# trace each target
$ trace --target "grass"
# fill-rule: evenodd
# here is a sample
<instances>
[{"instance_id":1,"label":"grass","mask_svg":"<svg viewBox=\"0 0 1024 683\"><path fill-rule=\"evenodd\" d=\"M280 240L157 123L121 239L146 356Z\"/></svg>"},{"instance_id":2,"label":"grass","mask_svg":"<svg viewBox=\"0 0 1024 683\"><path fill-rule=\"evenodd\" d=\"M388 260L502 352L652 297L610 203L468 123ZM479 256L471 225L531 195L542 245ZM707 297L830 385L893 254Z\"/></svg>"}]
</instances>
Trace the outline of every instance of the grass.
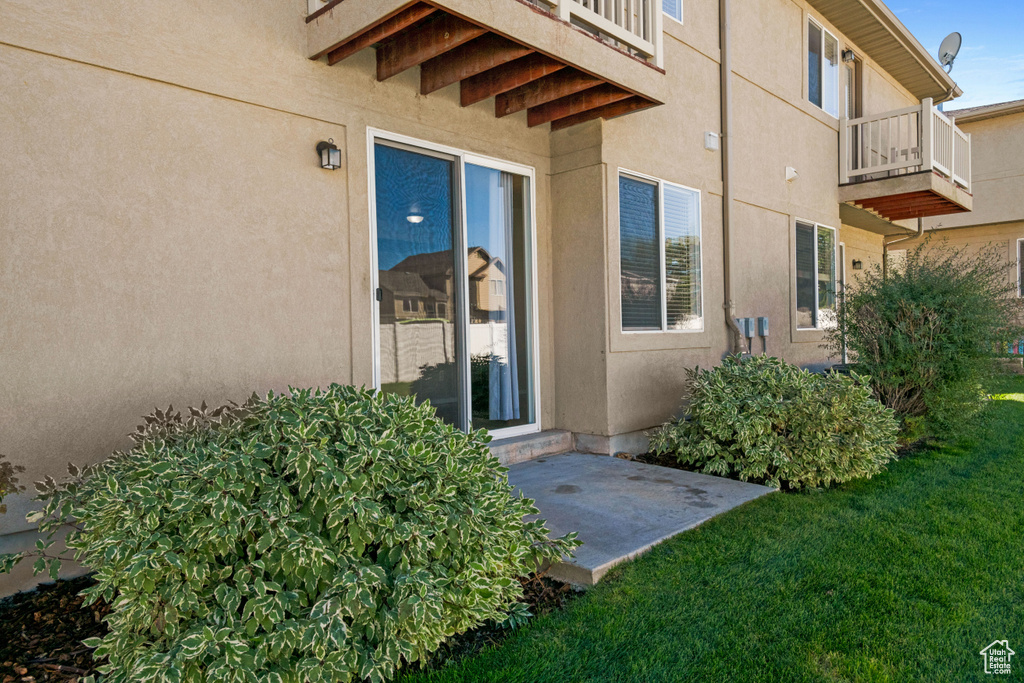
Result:
<instances>
[{"instance_id":1,"label":"grass","mask_svg":"<svg viewBox=\"0 0 1024 683\"><path fill-rule=\"evenodd\" d=\"M1024 677L1024 378L1000 378L994 398L956 442L925 450L893 464L880 476L825 492L773 495L759 499L678 537L618 570L562 611L539 618L497 646L436 672L409 672L403 683L474 681L537 683L548 681L986 681L979 651L995 639L1005 639L1018 652L1009 681Z\"/></svg>"}]
</instances>

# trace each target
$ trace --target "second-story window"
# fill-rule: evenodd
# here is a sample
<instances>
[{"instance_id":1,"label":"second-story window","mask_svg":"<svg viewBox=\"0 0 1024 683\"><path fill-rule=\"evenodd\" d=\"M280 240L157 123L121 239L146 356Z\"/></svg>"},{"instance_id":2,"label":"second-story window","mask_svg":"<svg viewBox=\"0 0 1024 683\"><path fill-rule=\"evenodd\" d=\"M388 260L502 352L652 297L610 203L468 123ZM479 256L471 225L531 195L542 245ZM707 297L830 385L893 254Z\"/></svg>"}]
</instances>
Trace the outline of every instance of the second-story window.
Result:
<instances>
[{"instance_id":1,"label":"second-story window","mask_svg":"<svg viewBox=\"0 0 1024 683\"><path fill-rule=\"evenodd\" d=\"M808 20L808 99L829 114L838 118L839 112L839 69L840 57L838 39L813 20Z\"/></svg>"},{"instance_id":2,"label":"second-story window","mask_svg":"<svg viewBox=\"0 0 1024 683\"><path fill-rule=\"evenodd\" d=\"M663 9L664 13L679 22L683 22L683 0L662 0Z\"/></svg>"}]
</instances>

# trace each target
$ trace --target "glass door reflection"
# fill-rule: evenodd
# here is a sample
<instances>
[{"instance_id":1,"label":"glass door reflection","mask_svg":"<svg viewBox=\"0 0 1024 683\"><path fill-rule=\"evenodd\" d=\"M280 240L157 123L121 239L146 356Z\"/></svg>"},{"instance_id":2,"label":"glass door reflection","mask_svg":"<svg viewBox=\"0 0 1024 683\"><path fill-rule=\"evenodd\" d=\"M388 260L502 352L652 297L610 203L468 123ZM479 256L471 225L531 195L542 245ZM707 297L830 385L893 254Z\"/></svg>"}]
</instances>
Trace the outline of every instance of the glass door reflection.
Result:
<instances>
[{"instance_id":1,"label":"glass door reflection","mask_svg":"<svg viewBox=\"0 0 1024 683\"><path fill-rule=\"evenodd\" d=\"M469 335L471 404L470 409L472 427L494 430L534 423L531 328L532 306L532 272L529 223L529 179L521 175L473 164L466 164L467 248L467 269L469 292Z\"/></svg>"},{"instance_id":2,"label":"glass door reflection","mask_svg":"<svg viewBox=\"0 0 1024 683\"><path fill-rule=\"evenodd\" d=\"M455 179L455 160L379 143L375 145L375 164L379 329L380 386L383 391L416 396L417 402L430 401L442 419L461 428L464 424L459 376L458 319L455 247L457 235Z\"/></svg>"}]
</instances>

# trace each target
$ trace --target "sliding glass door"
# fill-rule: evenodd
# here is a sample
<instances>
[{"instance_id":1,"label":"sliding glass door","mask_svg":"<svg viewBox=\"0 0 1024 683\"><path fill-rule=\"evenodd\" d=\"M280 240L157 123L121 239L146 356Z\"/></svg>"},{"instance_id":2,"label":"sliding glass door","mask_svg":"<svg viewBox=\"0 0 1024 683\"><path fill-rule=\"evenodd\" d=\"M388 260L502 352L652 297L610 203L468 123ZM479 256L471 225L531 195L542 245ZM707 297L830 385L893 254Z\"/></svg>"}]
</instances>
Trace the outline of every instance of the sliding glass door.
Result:
<instances>
[{"instance_id":1,"label":"sliding glass door","mask_svg":"<svg viewBox=\"0 0 1024 683\"><path fill-rule=\"evenodd\" d=\"M534 248L530 170L445 149L434 149L401 140L374 138L373 145L374 218L376 249L377 382L381 390L415 396L418 402L430 401L442 419L464 430L485 428L500 436L537 430L537 395L534 328Z\"/></svg>"}]
</instances>

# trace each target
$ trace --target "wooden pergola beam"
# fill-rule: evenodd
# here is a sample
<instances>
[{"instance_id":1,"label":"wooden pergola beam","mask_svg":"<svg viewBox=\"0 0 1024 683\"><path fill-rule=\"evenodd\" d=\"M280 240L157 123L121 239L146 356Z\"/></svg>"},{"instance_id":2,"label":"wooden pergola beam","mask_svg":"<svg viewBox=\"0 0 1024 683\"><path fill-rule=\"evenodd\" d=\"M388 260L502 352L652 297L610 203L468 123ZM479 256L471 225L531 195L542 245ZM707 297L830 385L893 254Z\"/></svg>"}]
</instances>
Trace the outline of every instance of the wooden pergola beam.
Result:
<instances>
[{"instance_id":1,"label":"wooden pergola beam","mask_svg":"<svg viewBox=\"0 0 1024 683\"><path fill-rule=\"evenodd\" d=\"M425 95L450 85L525 56L531 54L533 50L493 33L487 33L444 54L424 62L421 67L421 94Z\"/></svg>"},{"instance_id":2,"label":"wooden pergola beam","mask_svg":"<svg viewBox=\"0 0 1024 683\"><path fill-rule=\"evenodd\" d=\"M498 94L495 99L495 115L500 118L529 108L538 106L599 85L605 81L573 69L564 69L504 93Z\"/></svg>"},{"instance_id":3,"label":"wooden pergola beam","mask_svg":"<svg viewBox=\"0 0 1024 683\"><path fill-rule=\"evenodd\" d=\"M565 118L632 97L631 93L608 83L528 109L527 116L528 127L533 127L559 119Z\"/></svg>"},{"instance_id":4,"label":"wooden pergola beam","mask_svg":"<svg viewBox=\"0 0 1024 683\"><path fill-rule=\"evenodd\" d=\"M395 75L445 53L486 33L487 29L452 15L442 14L437 18L415 27L380 45L376 51L377 71L377 80L382 81Z\"/></svg>"},{"instance_id":5,"label":"wooden pergola beam","mask_svg":"<svg viewBox=\"0 0 1024 683\"><path fill-rule=\"evenodd\" d=\"M463 80L461 84L461 105L465 107L521 86L565 68L565 64L539 53L534 53Z\"/></svg>"},{"instance_id":6,"label":"wooden pergola beam","mask_svg":"<svg viewBox=\"0 0 1024 683\"><path fill-rule=\"evenodd\" d=\"M332 49L328 53L328 65L334 65L348 57L365 48L389 38L399 32L421 21L437 11L435 7L421 3L417 3L389 17L385 18L380 22Z\"/></svg>"},{"instance_id":7,"label":"wooden pergola beam","mask_svg":"<svg viewBox=\"0 0 1024 683\"><path fill-rule=\"evenodd\" d=\"M655 106L657 104L640 96L633 96L628 99L599 107L580 113L551 121L551 130L556 131L598 118L608 119Z\"/></svg>"}]
</instances>

